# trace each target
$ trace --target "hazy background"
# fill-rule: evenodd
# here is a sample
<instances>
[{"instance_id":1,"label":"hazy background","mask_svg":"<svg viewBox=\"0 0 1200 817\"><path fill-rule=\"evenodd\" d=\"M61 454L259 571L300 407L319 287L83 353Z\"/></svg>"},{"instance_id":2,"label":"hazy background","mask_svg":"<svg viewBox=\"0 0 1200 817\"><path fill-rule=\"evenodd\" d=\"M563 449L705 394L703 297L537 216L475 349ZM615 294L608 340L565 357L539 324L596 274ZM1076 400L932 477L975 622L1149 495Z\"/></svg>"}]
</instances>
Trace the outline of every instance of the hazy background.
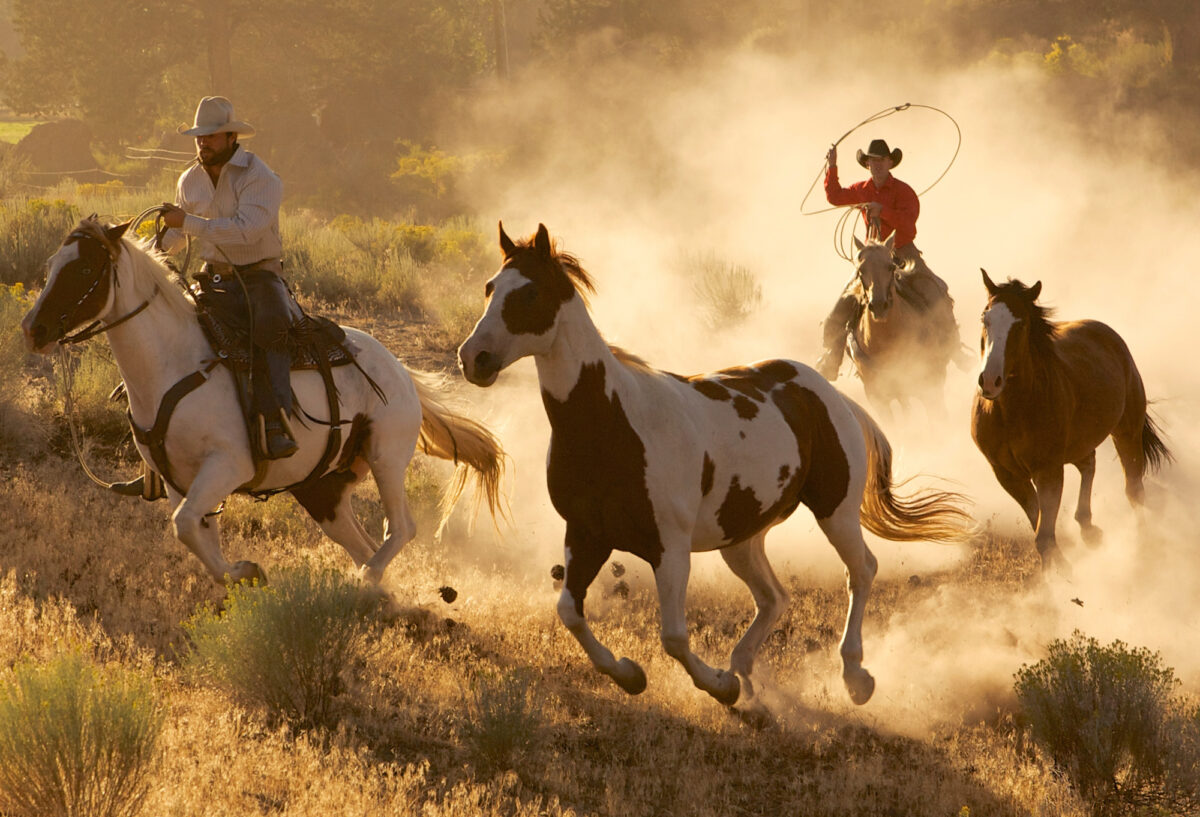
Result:
<instances>
[{"instance_id":1,"label":"hazy background","mask_svg":"<svg viewBox=\"0 0 1200 817\"><path fill-rule=\"evenodd\" d=\"M358 3L174 3L163 24L139 25L155 2L119 18L117 33L146 41L106 70L86 70L90 44L65 46L73 26L114 24L52 16L31 0L12 0L5 79L8 104L20 112L76 116L94 129L97 161L134 174L119 158L130 143L188 148L171 134L204 93L224 92L261 132L252 145L282 173L294 207L413 219L463 213L492 229L499 219L513 237L532 234L539 223L594 276L593 317L604 336L664 369L689 374L777 356L815 362L822 319L853 271L834 251L838 212L805 215L801 205L831 143L870 114L911 101L946 111L913 108L855 131L839 146L842 182L865 178L853 155L875 137L905 151L897 176L923 191L952 160L961 128L961 149L945 178L923 197L917 244L950 287L965 344L977 347L983 266L995 280L1043 281L1043 299L1065 319L1088 317L1111 323L1129 343L1177 463L1148 484L1150 508L1137 529L1110 443L1100 450L1093 510L1105 544L1085 551L1072 519L1078 475L1069 470L1059 528L1076 576L1008 597L947 585L916 613L888 621L867 608L866 663L881 681L877 698L857 716L907 730L979 709L1011 687L1012 672L1073 631L1159 650L1193 693L1200 688L1200 542L1195 532L1197 385L1193 333L1196 197L1198 11L1190 2L945 2L896 4L788 2L777 4L561 2ZM547 501L543 468L548 432L531 363L523 360L488 391L467 389L463 395L501 435L516 465L511 487L515 524L497 540L480 530L478 555L544 584L561 553L562 524ZM968 434L975 373L951 369L945 395L951 422L931 428L920 414L888 425L899 474L968 494L980 525L1033 540L1014 502L1002 493ZM751 270L762 289L762 307L743 325L717 333L705 326L684 258L707 252ZM778 573L835 587L842 565L803 509L768 538ZM954 548L872 541L884 577L930 576L962 555ZM811 677L775 679L784 696L824 696L826 707L846 706L829 658L814 657ZM697 556L693 582L735 589L718 555ZM634 583L649 583L649 570L621 556ZM508 23L504 60L494 26L500 11ZM804 211L825 207L819 181ZM843 377L838 386L862 400L860 383ZM177 39L190 33L207 39L202 50ZM98 87L122 89L110 101Z\"/></svg>"}]
</instances>

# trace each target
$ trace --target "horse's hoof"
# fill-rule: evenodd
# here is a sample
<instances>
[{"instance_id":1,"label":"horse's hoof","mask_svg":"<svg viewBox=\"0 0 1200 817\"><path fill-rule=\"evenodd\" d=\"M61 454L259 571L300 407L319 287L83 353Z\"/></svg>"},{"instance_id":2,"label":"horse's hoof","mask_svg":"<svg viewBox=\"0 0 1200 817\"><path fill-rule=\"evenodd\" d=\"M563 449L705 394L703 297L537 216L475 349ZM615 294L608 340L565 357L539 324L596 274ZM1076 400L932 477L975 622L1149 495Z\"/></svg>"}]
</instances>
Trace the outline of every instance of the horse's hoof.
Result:
<instances>
[{"instance_id":1,"label":"horse's hoof","mask_svg":"<svg viewBox=\"0 0 1200 817\"><path fill-rule=\"evenodd\" d=\"M1085 526L1081 525L1081 536L1085 544L1090 547L1097 547L1102 543L1103 537L1103 531L1097 526L1089 524Z\"/></svg>"},{"instance_id":2,"label":"horse's hoof","mask_svg":"<svg viewBox=\"0 0 1200 817\"><path fill-rule=\"evenodd\" d=\"M869 672L860 668L858 670L848 673L844 677L845 685L853 703L860 706L868 702L872 696L875 688L875 681Z\"/></svg>"},{"instance_id":3,"label":"horse's hoof","mask_svg":"<svg viewBox=\"0 0 1200 817\"><path fill-rule=\"evenodd\" d=\"M716 700L727 706L731 706L738 701L741 691L741 685L738 676L731 672L719 672L718 677L718 687L708 691Z\"/></svg>"},{"instance_id":4,"label":"horse's hoof","mask_svg":"<svg viewBox=\"0 0 1200 817\"><path fill-rule=\"evenodd\" d=\"M265 574L257 564L246 560L235 562L229 574L229 580L231 584L235 584L243 582L263 585L267 584L267 578Z\"/></svg>"},{"instance_id":5,"label":"horse's hoof","mask_svg":"<svg viewBox=\"0 0 1200 817\"><path fill-rule=\"evenodd\" d=\"M637 663L626 657L619 660L617 670L612 676L618 685L628 694L635 695L642 693L647 687L647 678L644 672Z\"/></svg>"}]
</instances>

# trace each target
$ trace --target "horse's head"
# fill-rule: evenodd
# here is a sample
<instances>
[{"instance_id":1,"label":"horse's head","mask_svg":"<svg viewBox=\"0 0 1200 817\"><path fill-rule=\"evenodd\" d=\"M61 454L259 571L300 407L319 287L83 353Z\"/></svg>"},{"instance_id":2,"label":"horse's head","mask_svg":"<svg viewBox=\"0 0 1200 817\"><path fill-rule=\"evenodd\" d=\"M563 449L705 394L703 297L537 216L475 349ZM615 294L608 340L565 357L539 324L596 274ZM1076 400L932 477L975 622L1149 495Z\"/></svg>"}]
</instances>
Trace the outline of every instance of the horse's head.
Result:
<instances>
[{"instance_id":1,"label":"horse's head","mask_svg":"<svg viewBox=\"0 0 1200 817\"><path fill-rule=\"evenodd\" d=\"M547 353L553 344L561 310L579 294L578 286L593 291L592 283L573 256L555 251L546 227L540 224L534 237L520 243L512 242L500 224L499 237L503 260L501 268L486 284L487 306L472 333L459 348L459 363L466 379L476 385L489 386L496 380L500 371L522 357Z\"/></svg>"},{"instance_id":2,"label":"horse's head","mask_svg":"<svg viewBox=\"0 0 1200 817\"><path fill-rule=\"evenodd\" d=\"M854 242L858 251L856 273L867 300L867 306L873 319L879 321L885 320L893 302L894 285L899 268L893 257L894 236L890 236L883 242L872 240L864 243L855 237Z\"/></svg>"},{"instance_id":3,"label":"horse's head","mask_svg":"<svg viewBox=\"0 0 1200 817\"><path fill-rule=\"evenodd\" d=\"M92 218L82 221L64 240L61 246L48 260L46 284L34 305L20 324L29 350L43 353L51 351L68 333L88 322L100 319L112 309L115 297L116 267L122 249L121 238L128 227L128 223L104 227Z\"/></svg>"},{"instance_id":4,"label":"horse's head","mask_svg":"<svg viewBox=\"0 0 1200 817\"><path fill-rule=\"evenodd\" d=\"M1046 326L1046 310L1035 303L1041 291L1041 281L1029 287L1014 279L999 285L992 282L985 270L980 270L989 296L981 318L982 328L980 346L982 365L978 380L979 393L986 399L994 399L999 396L1007 383L1017 375L1018 365L1030 355L1031 331Z\"/></svg>"}]
</instances>

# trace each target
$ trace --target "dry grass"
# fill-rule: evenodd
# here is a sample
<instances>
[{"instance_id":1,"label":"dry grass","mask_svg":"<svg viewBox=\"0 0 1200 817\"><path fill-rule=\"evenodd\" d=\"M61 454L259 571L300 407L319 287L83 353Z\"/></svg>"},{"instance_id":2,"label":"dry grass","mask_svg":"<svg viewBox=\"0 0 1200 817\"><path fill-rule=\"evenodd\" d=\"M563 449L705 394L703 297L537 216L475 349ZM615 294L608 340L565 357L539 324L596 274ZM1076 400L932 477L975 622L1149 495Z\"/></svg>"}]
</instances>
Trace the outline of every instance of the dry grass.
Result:
<instances>
[{"instance_id":1,"label":"dry grass","mask_svg":"<svg viewBox=\"0 0 1200 817\"><path fill-rule=\"evenodd\" d=\"M0 495L6 523L0 530L0 666L51 659L67 644L79 645L95 658L152 673L168 716L160 740L162 763L150 786L143 813L158 815L577 815L1083 815L1084 809L1067 785L1021 741L1003 696L940 704L936 729L900 731L874 714L908 694L889 667L875 667L882 689L868 707L852 710L839 683L837 650L847 603L843 584L783 576L794 601L759 657L760 703L730 711L698 692L660 646L658 608L648 571L630 559L624 595L605 573L588 600L595 633L616 652L639 660L651 680L646 693L630 698L593 670L558 620L547 564L512 566L484 529L432 543L431 511L418 509L419 537L396 558L386 580L393 604L362 658L347 673L335 728L282 726L185 669L187 620L223 598L193 555L171 537L165 505L106 495L45 442L56 438L46 371L28 367L7 376ZM1013 598L1038 570L1030 544L987 532L960 566L922 582L878 581L867 612L868 667L885 651L880 631L889 621L928 618L925 609L949 591L967 598ZM271 572L303 564L349 572L352 563L287 496L262 504L234 498L219 520L227 558L254 560ZM452 349L466 322L456 317L456 297L477 300L482 253L463 230L446 232L441 252L449 257L462 237L462 262L424 297L447 316L443 325L407 323L398 344L429 352L429 337ZM688 601L694 649L720 664L753 614L746 591L697 576ZM409 497L429 504L445 476L426 462L409 473ZM369 531L380 532L379 503L368 488L357 505ZM97 461L108 479L132 475L128 463ZM419 368L436 368L448 358L445 349L415 361ZM347 323L384 327L382 317L345 315ZM16 444L29 428L41 429L37 444ZM526 684L526 697L504 682L516 678ZM442 600L443 586L458 591L452 604ZM1011 689L1011 677L1000 677L992 686Z\"/></svg>"},{"instance_id":2,"label":"dry grass","mask_svg":"<svg viewBox=\"0 0 1200 817\"><path fill-rule=\"evenodd\" d=\"M923 738L901 737L846 711L836 692L826 707L795 691L795 685L832 672L845 601L841 586L811 588L791 580L794 604L761 656L783 689L766 709L726 710L696 691L658 645L656 604L651 586L632 574L628 598L612 595L593 604L597 632L613 649L641 660L653 683L644 695L631 699L593 671L555 617L549 577L532 582L506 568L467 561L421 537L401 554L389 579L396 607L359 668L337 728L290 732L187 674L179 661L183 624L200 605L220 600L195 559L168 535L163 505L111 498L81 479L72 463L51 458L5 470L0 503L20 511L0 536L4 573L0 586L0 659L5 665L55 656L61 643L79 643L101 658L153 670L168 711L161 768L147 796L145 812L158 815L231 814L329 815L362 813L688 815L773 814L1083 814L1070 789L1018 744L1011 726L969 723ZM350 561L283 499L264 505L234 502L223 521L228 556L258 559L267 569L306 562L347 570ZM527 678L534 723L519 723L531 738L499 763L483 744L471 678ZM700 580L690 602L696 649L714 659L725 653L751 613L746 598ZM898 582L880 582L871 616L881 620L921 597ZM970 561L947 581L998 582ZM460 595L450 607L437 594L447 584Z\"/></svg>"}]
</instances>

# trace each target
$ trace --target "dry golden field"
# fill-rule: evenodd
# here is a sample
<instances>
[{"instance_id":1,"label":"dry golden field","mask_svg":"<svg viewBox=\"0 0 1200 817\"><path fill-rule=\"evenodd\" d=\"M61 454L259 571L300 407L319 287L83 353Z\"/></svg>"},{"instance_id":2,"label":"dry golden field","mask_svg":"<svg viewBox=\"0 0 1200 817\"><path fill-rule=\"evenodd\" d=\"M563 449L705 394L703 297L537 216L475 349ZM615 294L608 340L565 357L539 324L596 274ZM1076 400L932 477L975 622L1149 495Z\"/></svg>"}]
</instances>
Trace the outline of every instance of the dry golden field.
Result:
<instances>
[{"instance_id":1,"label":"dry golden field","mask_svg":"<svg viewBox=\"0 0 1200 817\"><path fill-rule=\"evenodd\" d=\"M1070 597L1082 587L1042 582L1030 534L1004 520L986 520L965 547L876 545L883 565L869 604L865 629L866 663L879 680L876 697L855 709L841 688L837 650L846 603L840 564L803 509L779 531L786 547L771 550L793 603L760 655L758 698L726 709L698 691L659 645L657 602L649 569L617 554L618 569L602 571L589 596L589 613L600 639L645 667L650 689L631 698L593 670L557 619L550 567L562 559L555 516L515 506L513 523L496 529L460 510L443 541L432 542L433 498L446 472L419 458L409 482L420 516L419 536L393 563L384 585L392 600L383 627L362 664L347 668L336 729L291 730L183 670L184 621L224 595L170 533L164 504L117 498L92 485L65 451L61 423L49 423L41 446L14 445L0 468L0 505L6 509L0 540L0 665L48 658L69 648L152 675L167 712L161 759L142 813L158 815L781 815L1068 815L1088 813L1076 794L1028 740L1015 707L1011 674L1022 663L1040 659L1046 640L1067 635L1086 609ZM222 518L226 556L258 561L267 571L306 563L350 572L351 563L286 495L262 504L234 498ZM752 617L751 599L711 554L697 557L689 601L690 632L699 654L719 664ZM496 678L517 681L529 739L498 759L479 736L477 685ZM545 485L534 454L512 449L511 500L528 503ZM424 368L451 365L445 342L419 351ZM369 483L358 505L372 530L379 530L380 514ZM538 436L538 429L501 420L500 435L514 441ZM376 331L418 346L421 335L376 325ZM9 412L6 439L37 418ZM93 455L111 479L132 465ZM474 392L451 385L464 407L484 411ZM30 374L28 404L37 403L45 367ZM512 399L529 374L516 373L513 390L497 399ZM445 586L458 591L451 604L442 599Z\"/></svg>"}]
</instances>

